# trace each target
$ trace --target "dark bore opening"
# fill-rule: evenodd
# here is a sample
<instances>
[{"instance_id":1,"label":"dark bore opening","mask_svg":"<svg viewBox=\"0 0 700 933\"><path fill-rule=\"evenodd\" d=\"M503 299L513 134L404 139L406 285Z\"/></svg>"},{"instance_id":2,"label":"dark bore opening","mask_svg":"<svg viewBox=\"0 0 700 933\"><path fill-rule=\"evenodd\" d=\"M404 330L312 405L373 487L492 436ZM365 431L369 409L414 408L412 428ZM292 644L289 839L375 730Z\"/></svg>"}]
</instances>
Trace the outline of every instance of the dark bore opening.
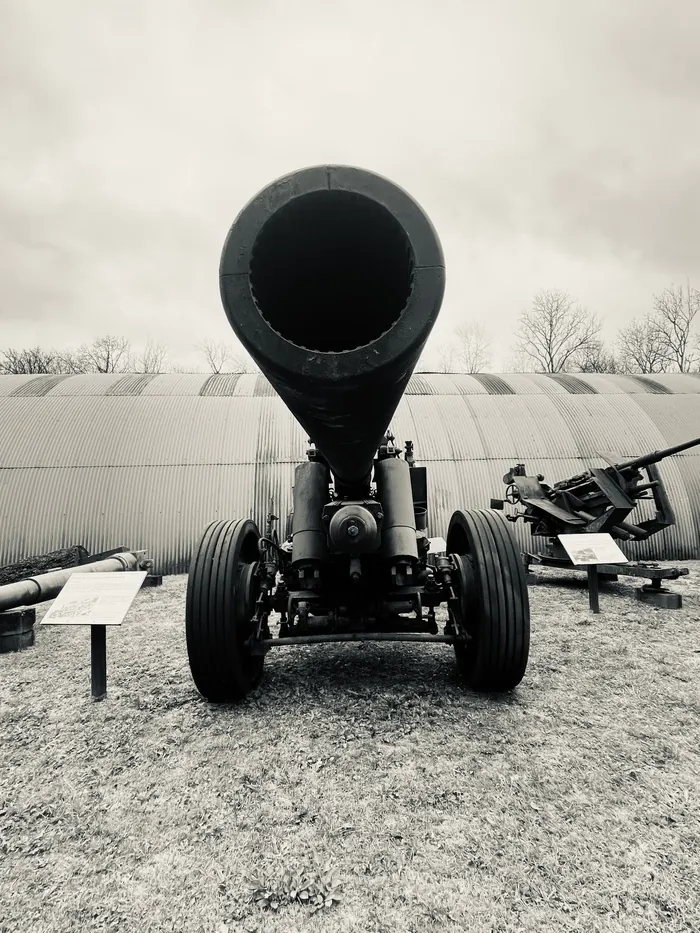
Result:
<instances>
[{"instance_id":1,"label":"dark bore opening","mask_svg":"<svg viewBox=\"0 0 700 933\"><path fill-rule=\"evenodd\" d=\"M251 264L250 285L261 314L274 330L298 346L322 352L342 352L371 343L392 326L405 308L412 286L412 249L403 228L387 210L368 198L351 192L323 191L302 196L284 206L266 222L254 245Z\"/></svg>"}]
</instances>

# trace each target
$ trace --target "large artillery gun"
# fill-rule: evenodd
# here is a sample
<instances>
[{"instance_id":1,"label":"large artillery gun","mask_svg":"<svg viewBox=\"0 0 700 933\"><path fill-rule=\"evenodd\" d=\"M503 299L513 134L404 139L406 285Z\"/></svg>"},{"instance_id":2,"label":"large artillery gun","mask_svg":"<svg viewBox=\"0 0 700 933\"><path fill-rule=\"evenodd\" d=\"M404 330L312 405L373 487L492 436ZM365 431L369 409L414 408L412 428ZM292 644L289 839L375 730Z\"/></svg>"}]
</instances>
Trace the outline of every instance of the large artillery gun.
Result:
<instances>
[{"instance_id":1,"label":"large artillery gun","mask_svg":"<svg viewBox=\"0 0 700 933\"><path fill-rule=\"evenodd\" d=\"M440 310L446 277L439 239L423 210L406 192L380 176L348 166L319 166L286 175L263 190L246 205L230 229L220 261L220 287L223 305L234 332L310 438L306 461L296 466L290 534L281 544L271 514L262 535L252 516L211 522L193 555L187 587L186 630L190 669L199 692L211 702L238 701L260 682L265 654L273 647L358 640L439 642L452 644L467 685L481 692L513 689L524 676L529 652L529 606L525 574L514 536L501 515L493 510L455 511L438 552L429 539L426 467L416 466L412 442L397 447L388 427ZM440 632L435 610L444 603L448 617Z\"/></svg>"}]
</instances>

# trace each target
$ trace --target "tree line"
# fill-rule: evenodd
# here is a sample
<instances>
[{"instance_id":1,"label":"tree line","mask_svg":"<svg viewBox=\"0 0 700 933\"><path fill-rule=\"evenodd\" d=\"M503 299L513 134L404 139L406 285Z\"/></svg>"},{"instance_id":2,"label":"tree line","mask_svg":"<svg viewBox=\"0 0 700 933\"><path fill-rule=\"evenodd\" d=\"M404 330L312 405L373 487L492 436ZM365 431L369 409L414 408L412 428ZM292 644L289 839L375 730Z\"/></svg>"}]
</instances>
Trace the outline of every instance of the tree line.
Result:
<instances>
[{"instance_id":1,"label":"tree line","mask_svg":"<svg viewBox=\"0 0 700 933\"><path fill-rule=\"evenodd\" d=\"M568 293L558 290L542 290L534 296L531 306L519 315L511 348L512 360L507 368L511 370L557 373L633 373L700 372L700 291L689 284L685 286L670 286L654 297L653 310L620 329L612 345L606 346L601 335L602 326L599 317L580 305ZM457 327L452 338L438 347L438 370L442 372L487 372L491 362L491 339L486 328L478 323L468 322Z\"/></svg>"},{"instance_id":2,"label":"tree line","mask_svg":"<svg viewBox=\"0 0 700 933\"><path fill-rule=\"evenodd\" d=\"M0 374L75 374L98 373L138 373L153 374L171 372L193 372L197 369L181 367L169 359L167 346L160 342L149 339L143 352L135 352L127 338L110 335L106 335L73 350L61 351L37 347L0 350ZM257 368L245 352L238 352L222 341L206 340L196 346L208 370L213 373L228 372L256 372Z\"/></svg>"},{"instance_id":3,"label":"tree line","mask_svg":"<svg viewBox=\"0 0 700 933\"><path fill-rule=\"evenodd\" d=\"M654 297L653 310L620 329L612 345L605 346L600 319L576 302L567 292L543 289L534 296L531 306L519 315L511 349L513 355L507 370L558 373L633 373L700 372L700 291L689 284L685 286L670 286ZM158 373L199 371L177 365L169 360L167 346L149 338L143 351L137 353L126 338L106 334L73 350L59 351L38 347L0 350L0 374ZM472 373L489 371L492 357L490 334L482 324L466 321L456 328L451 339L436 347L438 366L419 364L418 371L436 367L439 372ZM259 371L243 348L236 349L226 342L209 339L195 345L209 373Z\"/></svg>"}]
</instances>

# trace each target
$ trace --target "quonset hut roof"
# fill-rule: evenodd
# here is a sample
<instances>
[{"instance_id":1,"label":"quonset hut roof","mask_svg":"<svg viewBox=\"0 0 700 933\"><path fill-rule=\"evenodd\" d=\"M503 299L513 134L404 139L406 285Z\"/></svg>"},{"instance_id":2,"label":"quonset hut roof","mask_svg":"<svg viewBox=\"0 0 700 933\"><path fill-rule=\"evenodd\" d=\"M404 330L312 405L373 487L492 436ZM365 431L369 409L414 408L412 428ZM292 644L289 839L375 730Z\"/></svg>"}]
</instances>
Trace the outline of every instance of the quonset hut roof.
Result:
<instances>
[{"instance_id":1,"label":"quonset hut roof","mask_svg":"<svg viewBox=\"0 0 700 933\"><path fill-rule=\"evenodd\" d=\"M290 508L294 468L305 456L306 437L263 375L168 375L0 376L0 428L4 442L0 459L0 565L73 544L83 544L92 553L121 545L147 549L160 573L186 572L192 548L211 519L254 516L261 527L272 501L276 515L285 516ZM391 426L398 441L413 440L417 462L428 465L430 534L444 534L454 508L485 507L504 492L501 476L518 461L554 482L592 466L606 466L598 451L628 458L700 436L700 376L680 374L652 376L493 374L422 374L413 376ZM677 526L627 550L632 558L687 559L700 557L700 447L665 461L660 467L677 516ZM518 522L517 531L524 544L527 530Z\"/></svg>"}]
</instances>

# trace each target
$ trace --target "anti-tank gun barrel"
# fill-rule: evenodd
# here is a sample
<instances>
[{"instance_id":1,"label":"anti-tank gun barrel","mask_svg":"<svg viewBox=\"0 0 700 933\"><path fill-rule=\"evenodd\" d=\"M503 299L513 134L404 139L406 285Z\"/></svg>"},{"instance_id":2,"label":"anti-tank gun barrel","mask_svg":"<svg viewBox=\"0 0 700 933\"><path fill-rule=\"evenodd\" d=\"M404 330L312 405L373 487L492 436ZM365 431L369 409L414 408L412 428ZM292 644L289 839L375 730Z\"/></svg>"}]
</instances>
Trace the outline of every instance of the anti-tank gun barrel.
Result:
<instances>
[{"instance_id":1,"label":"anti-tank gun barrel","mask_svg":"<svg viewBox=\"0 0 700 933\"><path fill-rule=\"evenodd\" d=\"M696 438L689 441L644 455L634 459L617 463L608 460L610 466L603 469L609 474L625 474L629 477L641 470L653 467L664 459L694 447L700 445L700 438ZM553 485L553 490L575 490L593 480L597 471L589 470L576 476L557 482ZM635 490L643 491L646 487L635 487ZM511 475L507 473L504 482Z\"/></svg>"},{"instance_id":2,"label":"anti-tank gun barrel","mask_svg":"<svg viewBox=\"0 0 700 933\"><path fill-rule=\"evenodd\" d=\"M656 451L635 459L621 463L616 465L616 469L628 471L643 469L651 465L658 463L662 460L696 446L700 445L700 437L665 449Z\"/></svg>"},{"instance_id":3,"label":"anti-tank gun barrel","mask_svg":"<svg viewBox=\"0 0 700 933\"><path fill-rule=\"evenodd\" d=\"M319 166L298 171L273 182L245 206L229 230L220 261L220 288L224 308L234 332L321 453L339 484L355 493L368 486L373 459L437 317L444 289L444 260L437 234L422 209L404 190L376 174L346 166Z\"/></svg>"},{"instance_id":4,"label":"anti-tank gun barrel","mask_svg":"<svg viewBox=\"0 0 700 933\"><path fill-rule=\"evenodd\" d=\"M542 475L528 476L524 464L518 464L502 478L508 488L505 501L524 509L508 516L509 521L521 519L530 524L532 536L553 538L562 533L607 532L618 538L642 540L674 524L675 516L657 464L666 458L700 445L700 437L629 460L615 463L607 457L609 466L591 469L550 485L546 484ZM653 499L655 513L653 517L634 523L625 520L641 499ZM647 474L647 481L643 480L642 470ZM496 506L500 500L491 500Z\"/></svg>"}]
</instances>

